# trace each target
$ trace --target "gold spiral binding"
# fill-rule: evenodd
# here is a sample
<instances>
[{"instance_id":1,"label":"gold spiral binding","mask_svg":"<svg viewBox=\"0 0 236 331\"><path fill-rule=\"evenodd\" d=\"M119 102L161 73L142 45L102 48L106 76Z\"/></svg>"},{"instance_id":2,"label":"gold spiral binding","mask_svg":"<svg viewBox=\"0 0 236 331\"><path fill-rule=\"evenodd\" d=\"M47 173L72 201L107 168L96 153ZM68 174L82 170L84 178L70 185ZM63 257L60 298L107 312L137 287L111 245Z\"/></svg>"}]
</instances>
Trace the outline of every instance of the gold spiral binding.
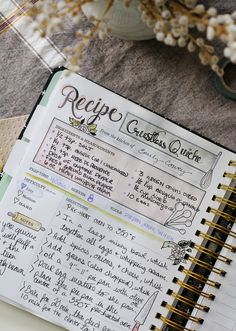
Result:
<instances>
[{"instance_id":1,"label":"gold spiral binding","mask_svg":"<svg viewBox=\"0 0 236 331\"><path fill-rule=\"evenodd\" d=\"M189 284L182 281L176 277L173 278L173 283L179 284L181 288L186 289L198 295L208 299L212 301L215 299L215 295L202 291L200 288L190 285Z\"/></svg>"},{"instance_id":2,"label":"gold spiral binding","mask_svg":"<svg viewBox=\"0 0 236 331\"><path fill-rule=\"evenodd\" d=\"M210 241L222 247L224 247L235 253L236 251L236 247L228 244L225 242L221 240L200 231L196 231L195 235L199 237L203 237L202 238Z\"/></svg>"},{"instance_id":3,"label":"gold spiral binding","mask_svg":"<svg viewBox=\"0 0 236 331\"><path fill-rule=\"evenodd\" d=\"M179 266L178 270L188 276L188 281L183 281L176 277L174 277L172 281L186 291L190 291L198 297L203 297L211 300L215 300L215 295L202 291L203 286L206 285L219 289L221 285L219 282L212 280L201 274L201 271L195 271L195 266L206 269L209 276L210 271L222 276L227 275L225 270L215 267L213 264L205 262L200 256L199 258L186 254L184 258L190 261L194 267L193 271L182 266ZM197 323L203 324L203 319L191 315L191 309L197 309L205 312L209 312L209 307L198 303L196 297L186 296L184 291L180 292L180 294L170 289L166 293L175 299L175 305L170 305L164 300L161 305L166 308L173 314L178 315L184 319ZM213 221L202 219L201 224L206 225L210 228L218 231L227 236L230 236L236 239L236 232L231 230L232 225L236 222L236 217L230 213L215 208L209 207L206 211L223 220L228 222L226 226ZM233 252L236 252L236 247L227 243L227 242L217 238L217 232L213 232L210 234L197 230L195 235L215 244L220 247L228 249ZM202 245L191 242L190 247L193 248L199 252L219 261L229 264L233 261L232 260ZM175 321L162 315L159 313L155 316L162 321L164 325L172 327L177 331L194 331ZM236 173L224 172L223 176L233 180L232 184L229 185L219 184L218 188L232 194L236 194L236 188L234 182L236 179ZM211 199L234 211L236 208L236 202L226 198L215 195ZM162 330L153 325L152 325L149 330L158 331ZM231 160L228 165L231 166L236 167L236 161ZM197 281L199 287L192 285L194 282L193 280Z\"/></svg>"},{"instance_id":4,"label":"gold spiral binding","mask_svg":"<svg viewBox=\"0 0 236 331\"><path fill-rule=\"evenodd\" d=\"M232 179L236 179L236 174L230 173L225 172L223 176L224 177L231 178Z\"/></svg>"},{"instance_id":5,"label":"gold spiral binding","mask_svg":"<svg viewBox=\"0 0 236 331\"><path fill-rule=\"evenodd\" d=\"M228 186L223 184L219 184L218 189L221 189L227 191L231 193L236 193L236 188L231 186Z\"/></svg>"},{"instance_id":6,"label":"gold spiral binding","mask_svg":"<svg viewBox=\"0 0 236 331\"><path fill-rule=\"evenodd\" d=\"M203 283L216 288L220 288L221 284L218 282L210 280L210 279L203 276L199 274L194 272L187 269L182 266L181 265L178 269L179 271L184 273L188 276L197 280Z\"/></svg>"},{"instance_id":7,"label":"gold spiral binding","mask_svg":"<svg viewBox=\"0 0 236 331\"><path fill-rule=\"evenodd\" d=\"M233 237L234 238L236 238L236 232L232 231L229 229L216 223L208 221L209 220L203 219L201 222L201 224L205 224L209 226L211 228L216 229L222 232L223 233Z\"/></svg>"},{"instance_id":8,"label":"gold spiral binding","mask_svg":"<svg viewBox=\"0 0 236 331\"><path fill-rule=\"evenodd\" d=\"M227 221L235 223L236 222L236 218L229 214L214 208L209 207L207 210L207 212L212 213L217 216L221 217Z\"/></svg>"},{"instance_id":9,"label":"gold spiral binding","mask_svg":"<svg viewBox=\"0 0 236 331\"><path fill-rule=\"evenodd\" d=\"M236 208L236 202L234 202L228 199L225 199L225 198L214 195L212 199L212 200L228 206L232 209L235 210Z\"/></svg>"},{"instance_id":10,"label":"gold spiral binding","mask_svg":"<svg viewBox=\"0 0 236 331\"><path fill-rule=\"evenodd\" d=\"M178 331L194 331L194 330L187 328L167 318L166 318L160 314L158 314L160 313L156 314L156 318L161 320L165 325L173 327ZM150 330L161 331L160 329L156 328Z\"/></svg>"},{"instance_id":11,"label":"gold spiral binding","mask_svg":"<svg viewBox=\"0 0 236 331\"><path fill-rule=\"evenodd\" d=\"M196 265L200 266L204 268L221 276L225 276L226 275L226 271L223 270L215 267L197 258L191 256L187 254L185 254L184 258L190 261Z\"/></svg>"},{"instance_id":12,"label":"gold spiral binding","mask_svg":"<svg viewBox=\"0 0 236 331\"><path fill-rule=\"evenodd\" d=\"M201 324L203 323L203 319L202 318L194 317L196 316L191 316L191 314L185 312L168 304L167 302L163 301L161 305L162 306L166 308L171 312L176 314L188 320L190 320L196 323Z\"/></svg>"},{"instance_id":13,"label":"gold spiral binding","mask_svg":"<svg viewBox=\"0 0 236 331\"><path fill-rule=\"evenodd\" d=\"M186 297L178 294L170 289L167 292L167 294L173 297L179 301L180 301L194 308L202 311L207 312L209 311L209 307L204 305L199 304L192 299Z\"/></svg>"},{"instance_id":14,"label":"gold spiral binding","mask_svg":"<svg viewBox=\"0 0 236 331\"><path fill-rule=\"evenodd\" d=\"M224 263L229 264L233 261L232 260L224 256L219 254L219 253L214 252L211 250L203 246L196 244L192 242L190 246L190 247L195 249L200 252L203 253L207 254L207 255L219 260ZM209 223L211 223L210 221ZM220 225L219 227L221 227ZM229 233L228 231L227 233Z\"/></svg>"}]
</instances>

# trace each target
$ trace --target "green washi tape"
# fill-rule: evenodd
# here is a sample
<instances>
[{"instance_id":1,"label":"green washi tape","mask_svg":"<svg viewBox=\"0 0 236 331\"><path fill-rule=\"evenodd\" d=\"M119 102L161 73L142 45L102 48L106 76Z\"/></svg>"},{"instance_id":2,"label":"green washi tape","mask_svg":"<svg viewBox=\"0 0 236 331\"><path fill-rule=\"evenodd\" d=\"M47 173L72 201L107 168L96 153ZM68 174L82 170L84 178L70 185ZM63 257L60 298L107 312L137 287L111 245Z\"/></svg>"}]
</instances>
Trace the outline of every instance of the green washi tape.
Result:
<instances>
[{"instance_id":1,"label":"green washi tape","mask_svg":"<svg viewBox=\"0 0 236 331\"><path fill-rule=\"evenodd\" d=\"M220 77L216 74L214 74L214 83L215 87L219 93L228 98L232 100L236 100L236 90L234 90L226 84L225 79L224 81L224 76L222 77ZM230 65L232 64L229 59L224 58L220 60L219 65L222 69L225 69L230 63Z\"/></svg>"}]
</instances>

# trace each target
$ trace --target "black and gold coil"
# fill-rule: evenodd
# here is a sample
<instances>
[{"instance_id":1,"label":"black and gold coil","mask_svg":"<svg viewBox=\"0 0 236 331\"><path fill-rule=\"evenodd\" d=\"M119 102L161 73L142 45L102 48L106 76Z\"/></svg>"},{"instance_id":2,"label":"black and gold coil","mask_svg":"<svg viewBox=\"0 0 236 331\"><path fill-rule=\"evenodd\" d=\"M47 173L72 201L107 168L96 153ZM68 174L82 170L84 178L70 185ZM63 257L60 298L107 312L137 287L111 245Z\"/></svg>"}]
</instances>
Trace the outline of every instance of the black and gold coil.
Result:
<instances>
[{"instance_id":1,"label":"black and gold coil","mask_svg":"<svg viewBox=\"0 0 236 331\"><path fill-rule=\"evenodd\" d=\"M159 313L156 314L156 318L162 322L162 328L151 325L150 330L159 331L195 331L186 327L188 320L202 325L205 320L192 315L193 308L208 313L209 307L198 303L198 298L203 297L211 301L215 299L215 295L203 291L204 286L208 285L218 290L221 286L220 282L214 281L209 277L212 272L222 277L226 276L226 271L215 266L217 260L229 265L233 260L221 254L222 247L236 253L236 247L227 243L226 240L229 236L236 238L236 232L232 231L233 224L236 223L236 190L235 186L236 178L236 173L226 172L222 176L231 179L231 185L219 184L217 188L225 193L223 198L218 194L213 196L212 200L219 203L219 209L208 207L206 211L213 216L213 220L202 219L201 224L207 226L207 232L197 231L195 235L202 238L202 245L191 242L190 247L196 251L196 256L186 254L185 259L191 261L191 268L186 268L180 264L178 270L185 275L184 281L174 276L173 283L180 285L178 293L170 289L166 293L173 299L171 304L165 301L162 302L162 306L166 308L167 312L166 317ZM229 161L229 167L236 167L236 161Z\"/></svg>"}]
</instances>

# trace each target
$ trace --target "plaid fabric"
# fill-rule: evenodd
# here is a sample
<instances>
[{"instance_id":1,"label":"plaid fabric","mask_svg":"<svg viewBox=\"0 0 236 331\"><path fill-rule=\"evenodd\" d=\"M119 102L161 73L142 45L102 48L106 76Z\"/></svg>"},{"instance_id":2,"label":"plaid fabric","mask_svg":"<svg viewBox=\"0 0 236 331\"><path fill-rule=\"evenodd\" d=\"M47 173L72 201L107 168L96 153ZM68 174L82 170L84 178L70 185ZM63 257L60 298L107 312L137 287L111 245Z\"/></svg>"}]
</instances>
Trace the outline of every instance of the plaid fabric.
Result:
<instances>
[{"instance_id":1,"label":"plaid fabric","mask_svg":"<svg viewBox=\"0 0 236 331\"><path fill-rule=\"evenodd\" d=\"M16 21L17 20L23 16L27 12L29 3L35 4L38 0L30 0L32 1L27 1L25 2L21 5L17 6L17 8L7 17L0 21L0 33L2 33L12 26Z\"/></svg>"},{"instance_id":2,"label":"plaid fabric","mask_svg":"<svg viewBox=\"0 0 236 331\"><path fill-rule=\"evenodd\" d=\"M31 28L32 20L26 14L29 8L29 4L34 4L39 0L27 0L20 4L14 0L5 0L0 2L0 16L2 19L0 22L0 35L5 32L10 28L21 38L30 49L39 59L43 64L46 67L50 70L55 67L65 64L66 60L65 56L62 53L56 46L49 38L43 38L36 32L33 36L31 32Z\"/></svg>"},{"instance_id":3,"label":"plaid fabric","mask_svg":"<svg viewBox=\"0 0 236 331\"><path fill-rule=\"evenodd\" d=\"M30 4L34 4L39 0L0 0L0 90L2 91L0 97L0 118L12 117L30 113L42 89L45 84L52 69L61 65L66 66L66 59L61 50L70 43L73 37L73 31L69 35L63 33L53 36L54 40L47 38L42 38L39 33L32 33L32 19L26 14Z\"/></svg>"}]
</instances>

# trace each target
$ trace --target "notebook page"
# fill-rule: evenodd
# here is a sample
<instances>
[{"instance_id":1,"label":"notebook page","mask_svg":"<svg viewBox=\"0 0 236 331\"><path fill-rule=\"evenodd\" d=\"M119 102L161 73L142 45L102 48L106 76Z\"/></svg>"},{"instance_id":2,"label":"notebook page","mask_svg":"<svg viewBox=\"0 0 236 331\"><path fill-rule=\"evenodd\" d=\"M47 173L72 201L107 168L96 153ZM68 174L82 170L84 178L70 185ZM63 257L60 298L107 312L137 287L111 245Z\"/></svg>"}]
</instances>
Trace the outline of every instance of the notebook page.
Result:
<instances>
[{"instance_id":1,"label":"notebook page","mask_svg":"<svg viewBox=\"0 0 236 331\"><path fill-rule=\"evenodd\" d=\"M183 259L186 252L191 252L190 239L201 240L194 236L197 229L203 230L200 220L205 217L207 207L222 173L231 157L231 153L201 138L77 75L66 76L62 75L47 106L48 114L39 125L37 136L33 137L27 152L0 205L1 210L0 219L0 294L34 313L71 330L93 331L97 330L108 331L133 330L146 331L152 324L156 324L154 317L157 310L166 314L166 310L160 307L174 276L184 278L177 268L182 264L187 268L189 263Z\"/></svg>"}]
</instances>

